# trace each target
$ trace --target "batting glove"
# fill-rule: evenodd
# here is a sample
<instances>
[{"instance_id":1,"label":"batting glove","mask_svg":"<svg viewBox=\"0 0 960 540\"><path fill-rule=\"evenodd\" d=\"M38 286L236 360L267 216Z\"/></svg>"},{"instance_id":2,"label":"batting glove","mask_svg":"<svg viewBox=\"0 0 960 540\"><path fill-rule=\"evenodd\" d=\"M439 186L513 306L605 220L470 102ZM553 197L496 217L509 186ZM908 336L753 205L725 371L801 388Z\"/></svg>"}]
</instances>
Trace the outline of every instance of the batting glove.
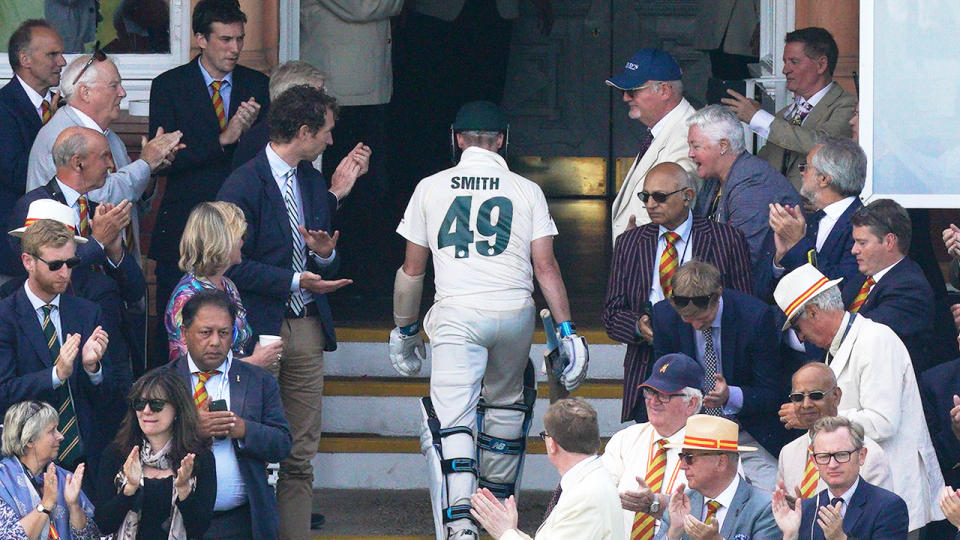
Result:
<instances>
[{"instance_id":1,"label":"batting glove","mask_svg":"<svg viewBox=\"0 0 960 540\"><path fill-rule=\"evenodd\" d=\"M389 341L389 354L392 366L401 376L412 376L418 374L426 357L426 351L424 342L419 332L419 324L415 323L404 328L396 327L391 331Z\"/></svg>"}]
</instances>

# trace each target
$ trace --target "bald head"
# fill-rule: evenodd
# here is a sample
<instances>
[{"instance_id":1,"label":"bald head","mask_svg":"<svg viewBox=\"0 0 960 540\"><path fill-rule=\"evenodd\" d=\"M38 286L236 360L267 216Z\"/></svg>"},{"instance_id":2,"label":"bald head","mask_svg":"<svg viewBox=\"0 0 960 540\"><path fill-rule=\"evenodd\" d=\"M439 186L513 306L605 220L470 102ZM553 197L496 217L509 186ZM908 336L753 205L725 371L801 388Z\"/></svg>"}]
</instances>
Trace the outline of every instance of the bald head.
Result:
<instances>
[{"instance_id":1,"label":"bald head","mask_svg":"<svg viewBox=\"0 0 960 540\"><path fill-rule=\"evenodd\" d=\"M647 173L641 194L647 194L647 198L644 204L652 223L666 227L670 230L674 230L686 220L690 212L696 194L691 176L680 165L670 162L665 162L655 166ZM664 202L659 202L656 198L660 198Z\"/></svg>"},{"instance_id":2,"label":"bald head","mask_svg":"<svg viewBox=\"0 0 960 540\"><path fill-rule=\"evenodd\" d=\"M836 377L833 371L827 364L820 362L811 362L800 367L793 375L792 380L794 383L799 377L810 378L817 378L818 382L821 382L823 386L829 388L837 385Z\"/></svg>"},{"instance_id":3,"label":"bald head","mask_svg":"<svg viewBox=\"0 0 960 540\"><path fill-rule=\"evenodd\" d=\"M90 128L75 126L65 129L57 138L52 149L52 156L56 171L57 178L81 194L103 186L109 169L114 166L108 141L104 135Z\"/></svg>"},{"instance_id":4,"label":"bald head","mask_svg":"<svg viewBox=\"0 0 960 540\"><path fill-rule=\"evenodd\" d=\"M687 172L682 166L674 162L664 162L656 165L649 170L646 177L646 184L652 176L657 177L662 177L672 182L675 187L672 189L677 189L686 188L695 189L691 176Z\"/></svg>"}]
</instances>

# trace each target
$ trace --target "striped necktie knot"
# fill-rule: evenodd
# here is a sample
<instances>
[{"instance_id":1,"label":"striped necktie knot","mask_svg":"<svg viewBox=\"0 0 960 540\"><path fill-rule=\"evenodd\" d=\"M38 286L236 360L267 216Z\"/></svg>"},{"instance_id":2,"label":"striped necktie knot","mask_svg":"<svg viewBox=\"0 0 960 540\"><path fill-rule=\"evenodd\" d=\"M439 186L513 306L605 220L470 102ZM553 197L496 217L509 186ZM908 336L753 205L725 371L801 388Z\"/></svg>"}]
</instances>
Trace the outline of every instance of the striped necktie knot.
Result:
<instances>
[{"instance_id":1,"label":"striped necktie knot","mask_svg":"<svg viewBox=\"0 0 960 540\"><path fill-rule=\"evenodd\" d=\"M205 385L210 378L221 373L219 370L211 370L209 371L198 371L194 372L198 379L194 392L194 401L197 408L200 409L210 400Z\"/></svg>"},{"instance_id":2,"label":"striped necktie knot","mask_svg":"<svg viewBox=\"0 0 960 540\"><path fill-rule=\"evenodd\" d=\"M705 524L709 525L716 519L716 515L718 511L722 505L718 501L714 500L707 501L707 513L704 520Z\"/></svg>"},{"instance_id":3,"label":"striped necktie knot","mask_svg":"<svg viewBox=\"0 0 960 540\"><path fill-rule=\"evenodd\" d=\"M51 104L49 100L43 99L41 106L41 120L44 125L51 119L52 115Z\"/></svg>"},{"instance_id":4,"label":"striped necktie knot","mask_svg":"<svg viewBox=\"0 0 960 540\"><path fill-rule=\"evenodd\" d=\"M856 314L865 302L873 285L876 283L872 276L865 280L853 302L850 306L849 311Z\"/></svg>"},{"instance_id":5,"label":"striped necktie knot","mask_svg":"<svg viewBox=\"0 0 960 540\"><path fill-rule=\"evenodd\" d=\"M211 99L218 121L221 132L225 130L227 124L224 103L220 92L224 81L212 81L210 84L212 91Z\"/></svg>"}]
</instances>

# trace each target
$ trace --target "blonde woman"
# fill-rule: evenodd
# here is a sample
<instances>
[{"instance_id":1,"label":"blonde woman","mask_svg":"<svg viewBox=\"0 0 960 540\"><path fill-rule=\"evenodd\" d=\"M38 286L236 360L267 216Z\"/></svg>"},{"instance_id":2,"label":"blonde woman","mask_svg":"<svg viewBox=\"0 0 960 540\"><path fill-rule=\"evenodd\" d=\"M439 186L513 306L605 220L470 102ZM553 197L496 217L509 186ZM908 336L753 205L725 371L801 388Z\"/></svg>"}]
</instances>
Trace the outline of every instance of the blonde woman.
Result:
<instances>
[{"instance_id":1,"label":"blonde woman","mask_svg":"<svg viewBox=\"0 0 960 540\"><path fill-rule=\"evenodd\" d=\"M180 244L179 268L186 273L173 290L165 312L165 324L169 341L169 357L171 361L186 353L186 346L181 337L180 328L182 306L197 292L204 289L218 289L227 293L239 313L235 322L232 351L235 357L262 367L268 366L279 359L283 344L279 341L264 347L256 343L251 354L246 353L252 333L236 285L224 274L231 266L241 261L241 249L246 229L246 224L242 211L232 203L218 201L201 203L195 207L188 218Z\"/></svg>"}]
</instances>

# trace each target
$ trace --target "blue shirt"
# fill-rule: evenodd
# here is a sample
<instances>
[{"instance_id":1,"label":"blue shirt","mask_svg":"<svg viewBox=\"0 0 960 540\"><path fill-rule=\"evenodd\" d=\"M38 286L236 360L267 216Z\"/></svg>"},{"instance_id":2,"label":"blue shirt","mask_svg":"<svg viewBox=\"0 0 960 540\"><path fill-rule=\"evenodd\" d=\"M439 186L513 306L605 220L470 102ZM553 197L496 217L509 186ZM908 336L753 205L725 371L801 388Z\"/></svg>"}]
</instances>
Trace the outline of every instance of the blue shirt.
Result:
<instances>
[{"instance_id":1,"label":"blue shirt","mask_svg":"<svg viewBox=\"0 0 960 540\"><path fill-rule=\"evenodd\" d=\"M229 120L230 102L232 91L232 72L230 72L221 80L222 84L219 91L223 104L226 119ZM204 69L202 62L198 60L198 65L209 94L212 100L213 90L210 84L216 80Z\"/></svg>"}]
</instances>

